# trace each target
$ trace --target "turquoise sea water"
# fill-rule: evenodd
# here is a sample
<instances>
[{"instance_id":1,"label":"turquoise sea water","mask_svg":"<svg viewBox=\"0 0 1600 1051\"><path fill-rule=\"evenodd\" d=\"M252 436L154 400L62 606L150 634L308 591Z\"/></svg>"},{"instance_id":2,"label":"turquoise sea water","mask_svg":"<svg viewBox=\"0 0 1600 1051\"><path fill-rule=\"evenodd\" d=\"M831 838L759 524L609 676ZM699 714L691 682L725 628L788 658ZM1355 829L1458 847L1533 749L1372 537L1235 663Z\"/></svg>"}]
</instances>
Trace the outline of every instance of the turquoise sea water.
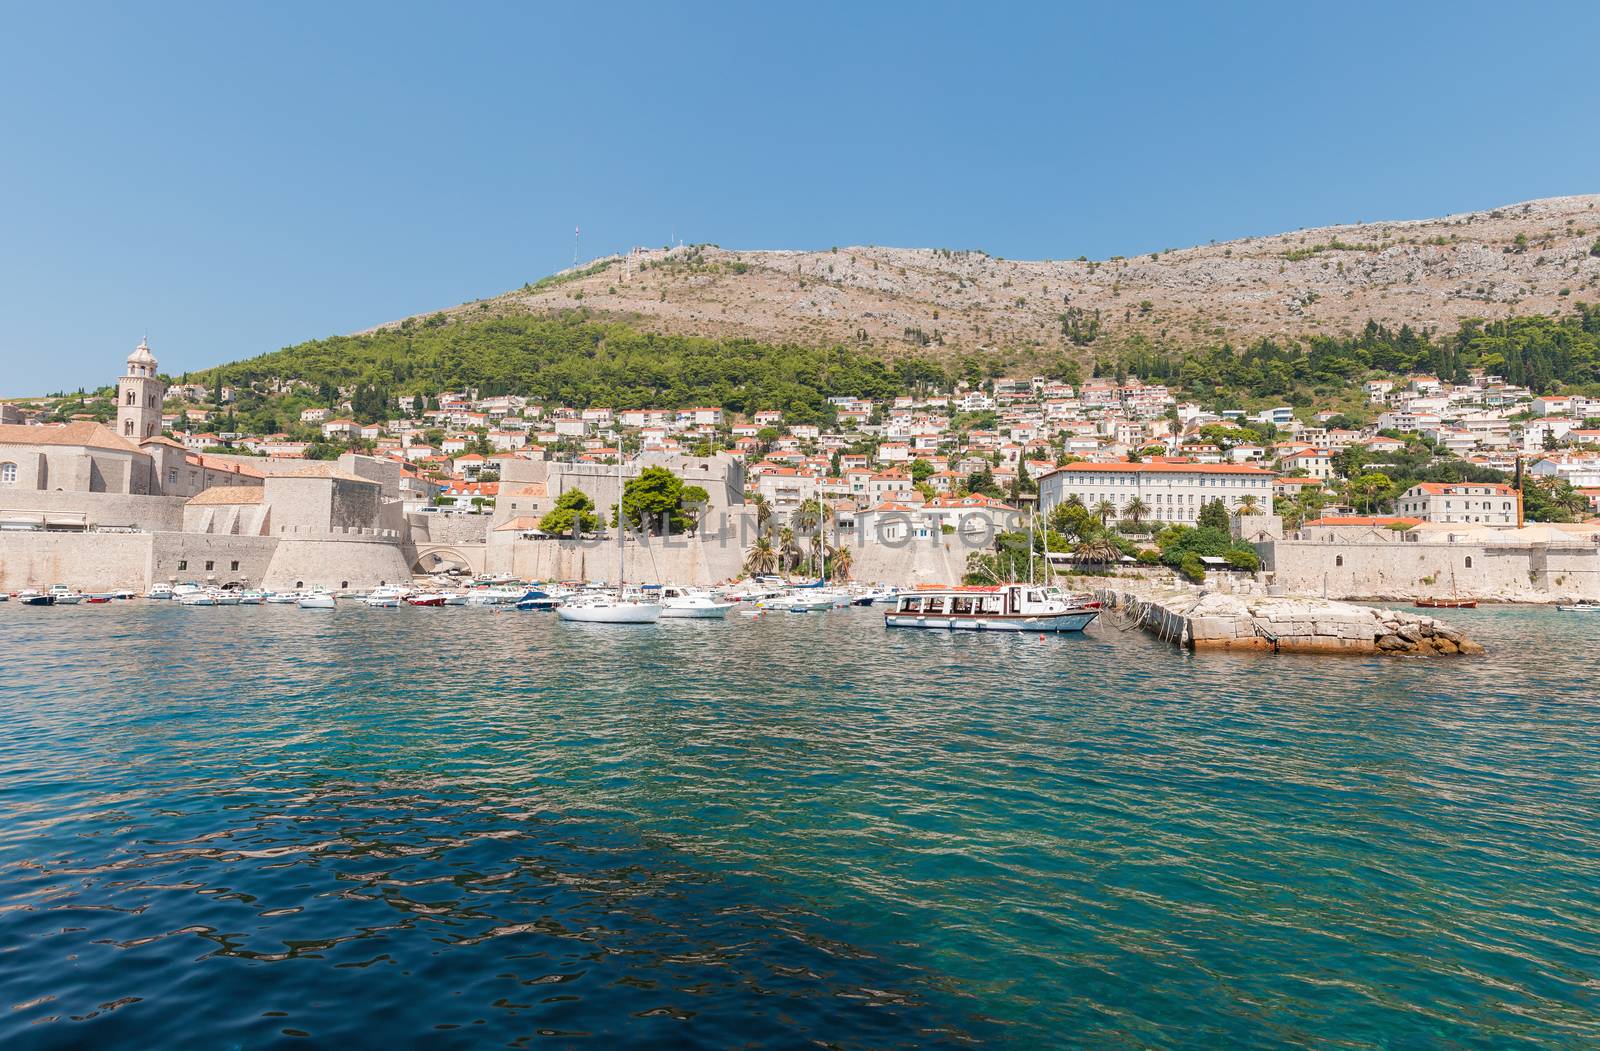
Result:
<instances>
[{"instance_id":1,"label":"turquoise sea water","mask_svg":"<svg viewBox=\"0 0 1600 1051\"><path fill-rule=\"evenodd\" d=\"M1600 708L1594 684L1599 619L1520 607L1449 614L1492 649L1489 661L1188 655L1104 623L1066 639L885 630L873 610L618 629L493 610L190 608L145 602L0 612L0 1047L494 1046L719 1047L1590 1047L1600 1043Z\"/></svg>"}]
</instances>

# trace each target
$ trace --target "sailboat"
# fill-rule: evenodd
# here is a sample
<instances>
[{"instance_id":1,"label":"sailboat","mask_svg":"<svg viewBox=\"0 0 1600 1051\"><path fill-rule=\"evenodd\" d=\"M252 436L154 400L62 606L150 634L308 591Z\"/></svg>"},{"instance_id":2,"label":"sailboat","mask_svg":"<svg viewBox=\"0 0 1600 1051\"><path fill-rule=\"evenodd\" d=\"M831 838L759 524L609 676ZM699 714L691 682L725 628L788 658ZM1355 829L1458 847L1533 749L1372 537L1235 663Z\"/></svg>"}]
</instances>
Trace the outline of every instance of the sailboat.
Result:
<instances>
[{"instance_id":1,"label":"sailboat","mask_svg":"<svg viewBox=\"0 0 1600 1051\"><path fill-rule=\"evenodd\" d=\"M617 444L618 468L617 535L618 573L615 594L604 593L563 602L555 611L562 621L588 623L623 624L656 624L661 617L662 607L659 601L645 601L627 596L625 582L625 559L624 538L626 523L623 498L624 484L622 443L619 436Z\"/></svg>"},{"instance_id":2,"label":"sailboat","mask_svg":"<svg viewBox=\"0 0 1600 1051\"><path fill-rule=\"evenodd\" d=\"M1413 604L1416 608L1463 608L1467 609L1476 608L1478 600L1471 598L1461 598L1457 589L1454 569L1451 573L1451 597L1447 598L1439 597L1418 597Z\"/></svg>"}]
</instances>

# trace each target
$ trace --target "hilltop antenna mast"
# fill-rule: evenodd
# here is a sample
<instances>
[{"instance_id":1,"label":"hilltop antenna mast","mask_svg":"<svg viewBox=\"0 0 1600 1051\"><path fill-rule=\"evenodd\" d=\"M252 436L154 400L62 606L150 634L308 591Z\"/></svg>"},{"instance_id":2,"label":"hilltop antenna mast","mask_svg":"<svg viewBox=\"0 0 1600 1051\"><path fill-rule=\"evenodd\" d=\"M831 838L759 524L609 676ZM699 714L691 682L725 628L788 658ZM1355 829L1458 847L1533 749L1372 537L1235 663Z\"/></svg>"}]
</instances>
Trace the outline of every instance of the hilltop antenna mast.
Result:
<instances>
[{"instance_id":1,"label":"hilltop antenna mast","mask_svg":"<svg viewBox=\"0 0 1600 1051\"><path fill-rule=\"evenodd\" d=\"M579 256L579 242L581 230L581 226L575 225L574 244L573 266L577 267Z\"/></svg>"}]
</instances>

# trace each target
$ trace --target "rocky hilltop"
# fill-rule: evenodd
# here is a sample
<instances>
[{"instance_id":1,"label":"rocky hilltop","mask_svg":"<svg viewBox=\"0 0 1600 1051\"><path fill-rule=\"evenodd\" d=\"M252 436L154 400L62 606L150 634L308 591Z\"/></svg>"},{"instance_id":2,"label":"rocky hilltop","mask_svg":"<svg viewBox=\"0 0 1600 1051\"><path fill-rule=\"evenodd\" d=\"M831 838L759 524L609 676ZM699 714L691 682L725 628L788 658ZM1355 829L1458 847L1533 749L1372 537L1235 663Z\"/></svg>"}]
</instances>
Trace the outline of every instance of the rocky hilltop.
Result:
<instances>
[{"instance_id":1,"label":"rocky hilltop","mask_svg":"<svg viewBox=\"0 0 1600 1051\"><path fill-rule=\"evenodd\" d=\"M955 351L1011 347L1113 347L1137 336L1177 348L1215 341L1348 333L1368 321L1450 329L1462 318L1557 312L1578 300L1600 298L1600 194L1547 199L1440 218L1334 226L1122 258L1030 261L999 259L977 251L844 246L820 251L734 251L704 245L640 251L602 259L498 296L442 311L445 316L480 318L498 313L541 314L583 308L661 331L806 343L857 342Z\"/></svg>"}]
</instances>

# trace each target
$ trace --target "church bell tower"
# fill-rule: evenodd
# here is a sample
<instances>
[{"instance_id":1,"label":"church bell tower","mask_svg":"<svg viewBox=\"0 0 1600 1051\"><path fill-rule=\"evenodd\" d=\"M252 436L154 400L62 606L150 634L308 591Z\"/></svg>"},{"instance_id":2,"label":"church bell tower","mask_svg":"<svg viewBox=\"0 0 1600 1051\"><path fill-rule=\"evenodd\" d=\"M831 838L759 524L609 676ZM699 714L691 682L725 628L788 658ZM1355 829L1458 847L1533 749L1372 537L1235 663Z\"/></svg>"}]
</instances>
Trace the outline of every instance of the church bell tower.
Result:
<instances>
[{"instance_id":1,"label":"church bell tower","mask_svg":"<svg viewBox=\"0 0 1600 1051\"><path fill-rule=\"evenodd\" d=\"M162 428L162 409L166 387L157 374L157 361L151 353L146 341L142 341L127 359L126 374L117 379L117 434L135 443L145 438L160 435Z\"/></svg>"}]
</instances>

